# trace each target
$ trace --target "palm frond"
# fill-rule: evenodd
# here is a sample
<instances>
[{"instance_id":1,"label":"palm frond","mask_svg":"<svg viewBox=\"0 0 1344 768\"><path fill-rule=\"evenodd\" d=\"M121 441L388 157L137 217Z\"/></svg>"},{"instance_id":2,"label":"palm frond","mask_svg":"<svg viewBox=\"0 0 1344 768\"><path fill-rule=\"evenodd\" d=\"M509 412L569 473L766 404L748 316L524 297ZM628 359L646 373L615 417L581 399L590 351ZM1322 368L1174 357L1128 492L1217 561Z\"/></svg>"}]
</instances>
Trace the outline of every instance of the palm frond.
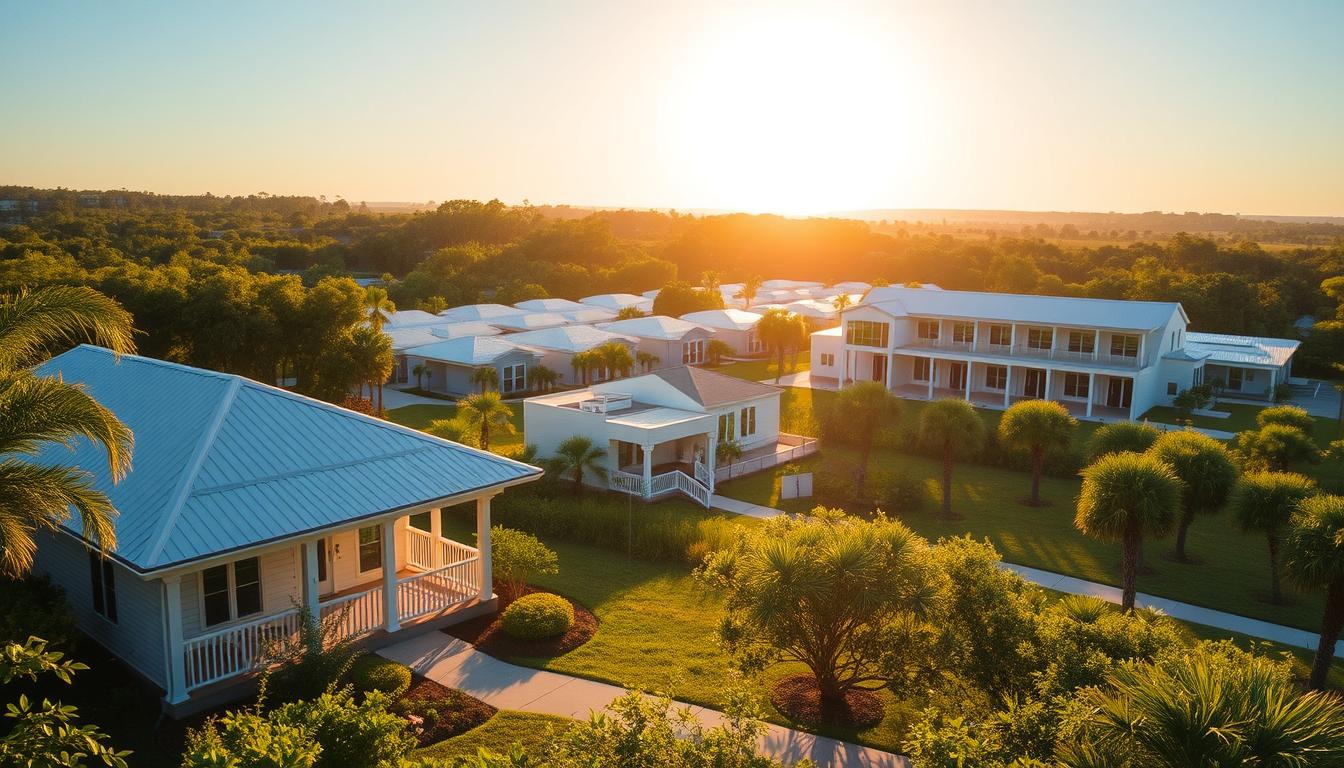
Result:
<instances>
[{"instance_id":1,"label":"palm frond","mask_svg":"<svg viewBox=\"0 0 1344 768\"><path fill-rule=\"evenodd\" d=\"M68 520L72 508L80 515L84 538L103 550L115 549L116 542L114 520L117 513L107 496L92 487L90 473L71 467L34 465L8 458L0 460L0 572L10 575L18 575L30 569L36 547L35 534L39 531L51 531Z\"/></svg>"},{"instance_id":2,"label":"palm frond","mask_svg":"<svg viewBox=\"0 0 1344 768\"><path fill-rule=\"evenodd\" d=\"M133 321L131 315L114 300L90 288L79 286L51 286L35 290L22 290L15 294L0 296L0 369L16 369L36 364L56 348L86 341L122 353L135 352Z\"/></svg>"},{"instance_id":3,"label":"palm frond","mask_svg":"<svg viewBox=\"0 0 1344 768\"><path fill-rule=\"evenodd\" d=\"M133 449L132 431L109 410L97 402L82 385L70 384L59 378L35 376L26 371L0 374L0 454L35 454L42 444L54 442L73 447L77 438L83 437L104 446L114 482L121 479L130 468Z\"/></svg>"}]
</instances>

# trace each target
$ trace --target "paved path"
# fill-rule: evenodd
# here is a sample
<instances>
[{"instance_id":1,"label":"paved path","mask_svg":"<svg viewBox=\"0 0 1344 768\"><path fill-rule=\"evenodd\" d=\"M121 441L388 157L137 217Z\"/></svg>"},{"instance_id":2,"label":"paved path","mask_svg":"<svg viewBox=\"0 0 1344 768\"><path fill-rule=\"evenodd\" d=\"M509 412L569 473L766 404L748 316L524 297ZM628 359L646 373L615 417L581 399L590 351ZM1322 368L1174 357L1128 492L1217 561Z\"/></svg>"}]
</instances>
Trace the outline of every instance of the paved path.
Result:
<instances>
[{"instance_id":1,"label":"paved path","mask_svg":"<svg viewBox=\"0 0 1344 768\"><path fill-rule=\"evenodd\" d=\"M591 711L599 711L627 692L620 687L552 672L521 667L497 659L476 649L468 643L440 632L430 632L380 649L380 655L406 665L423 676L448 687L460 690L497 708L584 719ZM759 744L762 751L787 764L809 757L819 766L852 766L864 768L908 768L908 762L901 756L771 724ZM724 717L715 710L685 704L704 725L712 726L721 723Z\"/></svg>"},{"instance_id":2,"label":"paved path","mask_svg":"<svg viewBox=\"0 0 1344 768\"><path fill-rule=\"evenodd\" d=\"M1261 639L1315 651L1319 642L1319 634L1159 597L1139 593L1136 598L1138 605L1158 608L1171 617L1181 620L1239 633ZM1120 603L1122 592L1120 588L1034 568L1008 563L1001 563L1002 567L1016 572L1026 580L1046 588L1065 593L1097 596L1116 604ZM769 518L786 512L716 495L710 499L713 508L758 518ZM1344 639L1336 643L1336 658L1344 658Z\"/></svg>"},{"instance_id":3,"label":"paved path","mask_svg":"<svg viewBox=\"0 0 1344 768\"><path fill-rule=\"evenodd\" d=\"M444 406L448 408L455 408L455 403L451 401L425 397L397 389L390 386L383 386L383 404L385 411L409 405L422 404Z\"/></svg>"}]
</instances>

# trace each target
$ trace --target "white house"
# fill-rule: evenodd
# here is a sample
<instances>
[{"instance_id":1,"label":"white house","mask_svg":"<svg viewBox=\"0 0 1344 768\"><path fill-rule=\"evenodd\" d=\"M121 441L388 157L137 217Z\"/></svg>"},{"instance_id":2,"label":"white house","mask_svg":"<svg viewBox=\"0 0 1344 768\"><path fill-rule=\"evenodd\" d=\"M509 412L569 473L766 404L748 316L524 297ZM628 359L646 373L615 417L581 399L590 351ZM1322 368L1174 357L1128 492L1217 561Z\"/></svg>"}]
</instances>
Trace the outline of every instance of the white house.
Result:
<instances>
[{"instance_id":1,"label":"white house","mask_svg":"<svg viewBox=\"0 0 1344 768\"><path fill-rule=\"evenodd\" d=\"M557 372L560 376L559 384L576 385L582 383L582 372L574 370L573 361L574 355L600 346L609 342L619 343L629 348L633 357L637 340L632 337L584 325L568 325L515 334L508 337L509 341L540 353L540 364Z\"/></svg>"},{"instance_id":2,"label":"white house","mask_svg":"<svg viewBox=\"0 0 1344 768\"><path fill-rule=\"evenodd\" d=\"M407 363L406 353L409 349L434 343L441 340L471 336L489 336L501 334L501 330L489 324L478 322L445 323L437 322L436 324L403 326L384 325L383 332L390 340L394 359L394 366L391 382L398 384L406 384L411 382L410 367ZM429 315L439 321L443 319L436 316Z\"/></svg>"},{"instance_id":3,"label":"white house","mask_svg":"<svg viewBox=\"0 0 1344 768\"><path fill-rule=\"evenodd\" d=\"M438 316L443 320L451 322L482 321L489 321L517 316L526 312L526 310L495 303L482 303L455 307L441 311Z\"/></svg>"},{"instance_id":4,"label":"white house","mask_svg":"<svg viewBox=\"0 0 1344 768\"><path fill-rule=\"evenodd\" d=\"M703 364L707 359L706 349L708 341L713 335L712 329L676 318L658 315L599 323L596 327L606 331L636 338L638 350L650 353L658 357L661 365L665 367Z\"/></svg>"},{"instance_id":5,"label":"white house","mask_svg":"<svg viewBox=\"0 0 1344 768\"><path fill-rule=\"evenodd\" d=\"M582 309L586 306L578 302L560 298L546 298L529 300L518 302L512 305L516 308L532 312L560 312L570 310Z\"/></svg>"},{"instance_id":6,"label":"white house","mask_svg":"<svg viewBox=\"0 0 1344 768\"><path fill-rule=\"evenodd\" d=\"M522 332L559 326L569 324L569 320L557 312L526 312L518 315L491 320L490 324L506 332Z\"/></svg>"},{"instance_id":7,"label":"white house","mask_svg":"<svg viewBox=\"0 0 1344 768\"><path fill-rule=\"evenodd\" d=\"M470 394L478 390L479 386L472 381L475 370L482 368L492 368L496 371L499 392L506 396L519 394L526 391L529 385L529 370L541 362L541 353L512 341L512 337L474 336L443 340L409 349L404 353L411 378L419 383L421 377L416 375L415 369L423 364L423 388L429 391L458 396Z\"/></svg>"},{"instance_id":8,"label":"white house","mask_svg":"<svg viewBox=\"0 0 1344 768\"><path fill-rule=\"evenodd\" d=\"M731 346L738 355L750 355L763 353L765 348L754 331L762 316L758 313L732 308L718 310L707 310L694 312L683 315L680 319L690 323L712 329L714 337L723 340Z\"/></svg>"},{"instance_id":9,"label":"white house","mask_svg":"<svg viewBox=\"0 0 1344 768\"><path fill-rule=\"evenodd\" d=\"M631 378L606 382L579 390L533 397L524 401L525 442L537 446L539 456L553 456L561 443L574 435L584 435L606 451L607 486L649 500L680 492L707 507L716 481L788 461L814 451L815 441L780 433L779 388L689 366L681 366ZM734 466L716 466L717 445L731 441L743 450ZM596 484L602 481L589 476L585 481Z\"/></svg>"},{"instance_id":10,"label":"white house","mask_svg":"<svg viewBox=\"0 0 1344 768\"><path fill-rule=\"evenodd\" d=\"M408 327L440 324L445 322L444 318L429 312L413 309L409 310L399 310L391 312L384 310L378 310L384 319L384 327Z\"/></svg>"},{"instance_id":11,"label":"white house","mask_svg":"<svg viewBox=\"0 0 1344 768\"><path fill-rule=\"evenodd\" d=\"M583 304L608 310L614 312L618 312L625 307L634 307L643 312L651 312L653 304L653 299L624 293L611 293L609 294L600 294L581 298L579 302Z\"/></svg>"},{"instance_id":12,"label":"white house","mask_svg":"<svg viewBox=\"0 0 1344 768\"><path fill-rule=\"evenodd\" d=\"M819 329L833 326L837 324L839 314L833 303L815 299L804 299L787 303L784 308L788 311L799 315L804 318L813 329Z\"/></svg>"},{"instance_id":13,"label":"white house","mask_svg":"<svg viewBox=\"0 0 1344 768\"><path fill-rule=\"evenodd\" d=\"M1176 394L1219 375L1225 383L1235 381L1244 395L1271 395L1275 384L1286 380L1296 342L1270 339L1245 339L1185 333L1189 320L1178 303L1111 300L955 291L928 288L884 287L871 290L863 302L841 313L841 328L812 334L812 378L833 378L840 384L866 379L881 381L898 394L909 398L962 397L984 407L1004 407L1020 399L1047 399L1061 402L1078 416L1135 419L1154 405L1170 403Z\"/></svg>"},{"instance_id":14,"label":"white house","mask_svg":"<svg viewBox=\"0 0 1344 768\"><path fill-rule=\"evenodd\" d=\"M610 321L616 319L618 313L612 310L591 306L578 309L561 310L557 312L571 324L584 325Z\"/></svg>"},{"instance_id":15,"label":"white house","mask_svg":"<svg viewBox=\"0 0 1344 768\"><path fill-rule=\"evenodd\" d=\"M236 698L267 646L297 643L301 607L333 624L338 635L376 644L472 617L493 608L489 540L491 499L508 487L537 478L538 469L240 377L80 345L40 366L38 373L80 384L134 431L135 447L132 469L116 484L109 475L105 453L87 440L45 447L38 460L87 472L117 508L115 548L103 559L86 547L77 520L40 535L34 566L64 590L82 631L163 691L165 709L177 716ZM479 549L441 536L441 508L474 503Z\"/></svg>"}]
</instances>

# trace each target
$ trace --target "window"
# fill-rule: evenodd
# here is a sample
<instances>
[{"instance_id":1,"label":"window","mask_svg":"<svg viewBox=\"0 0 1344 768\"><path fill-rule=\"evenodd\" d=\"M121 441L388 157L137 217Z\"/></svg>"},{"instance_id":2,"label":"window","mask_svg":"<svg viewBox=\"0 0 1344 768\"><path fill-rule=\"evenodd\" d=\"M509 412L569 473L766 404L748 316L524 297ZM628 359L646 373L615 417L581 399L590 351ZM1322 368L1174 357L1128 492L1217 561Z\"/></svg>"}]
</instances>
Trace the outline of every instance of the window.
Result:
<instances>
[{"instance_id":1,"label":"window","mask_svg":"<svg viewBox=\"0 0 1344 768\"><path fill-rule=\"evenodd\" d=\"M1132 335L1121 335L1117 334L1111 336L1110 345L1110 352L1111 356L1128 357L1132 358L1137 357L1139 344L1139 337Z\"/></svg>"},{"instance_id":2,"label":"window","mask_svg":"<svg viewBox=\"0 0 1344 768\"><path fill-rule=\"evenodd\" d=\"M988 389L997 390L1002 390L1006 389L1007 381L1007 367L999 365L990 365L986 367L985 385Z\"/></svg>"},{"instance_id":3,"label":"window","mask_svg":"<svg viewBox=\"0 0 1344 768\"><path fill-rule=\"evenodd\" d=\"M205 569L201 574L201 599L205 626L210 626L262 612L259 559L253 557Z\"/></svg>"},{"instance_id":4,"label":"window","mask_svg":"<svg viewBox=\"0 0 1344 768\"><path fill-rule=\"evenodd\" d=\"M937 340L940 335L940 322L936 320L919 320L917 324L917 334L920 339L931 340Z\"/></svg>"},{"instance_id":5,"label":"window","mask_svg":"<svg viewBox=\"0 0 1344 768\"><path fill-rule=\"evenodd\" d=\"M382 565L382 541L381 526L375 525L359 529L358 534L359 545L358 549L359 569L361 573L379 569Z\"/></svg>"},{"instance_id":6,"label":"window","mask_svg":"<svg viewBox=\"0 0 1344 768\"><path fill-rule=\"evenodd\" d=\"M735 437L735 414L732 412L719 415L718 426L718 442L721 443L732 441Z\"/></svg>"},{"instance_id":7,"label":"window","mask_svg":"<svg viewBox=\"0 0 1344 768\"><path fill-rule=\"evenodd\" d=\"M691 365L703 363L705 359L704 352L705 341L701 339L683 342L682 360L683 364Z\"/></svg>"},{"instance_id":8,"label":"window","mask_svg":"<svg viewBox=\"0 0 1344 768\"><path fill-rule=\"evenodd\" d=\"M953 325L953 341L961 343L973 343L975 339L975 327L974 323L968 322L955 322Z\"/></svg>"},{"instance_id":9,"label":"window","mask_svg":"<svg viewBox=\"0 0 1344 768\"><path fill-rule=\"evenodd\" d=\"M1064 395L1070 397L1083 398L1087 398L1089 393L1089 376L1086 374L1070 372L1064 373Z\"/></svg>"},{"instance_id":10,"label":"window","mask_svg":"<svg viewBox=\"0 0 1344 768\"><path fill-rule=\"evenodd\" d=\"M1178 384L1175 382L1167 382L1166 393L1169 396L1174 396L1178 394Z\"/></svg>"},{"instance_id":11,"label":"window","mask_svg":"<svg viewBox=\"0 0 1344 768\"><path fill-rule=\"evenodd\" d=\"M111 561L97 552L91 551L89 555L93 607L95 612L113 623L117 623L117 605L115 589L115 574Z\"/></svg>"},{"instance_id":12,"label":"window","mask_svg":"<svg viewBox=\"0 0 1344 768\"><path fill-rule=\"evenodd\" d=\"M750 407L742 408L740 412L740 434L744 437L756 434L756 407L752 406Z\"/></svg>"},{"instance_id":13,"label":"window","mask_svg":"<svg viewBox=\"0 0 1344 768\"><path fill-rule=\"evenodd\" d=\"M1052 348L1053 344L1053 329L1045 328L1033 328L1028 330L1028 336L1027 347L1033 349L1042 349L1047 350Z\"/></svg>"},{"instance_id":14,"label":"window","mask_svg":"<svg viewBox=\"0 0 1344 768\"><path fill-rule=\"evenodd\" d=\"M889 336L889 324L883 322L865 321L848 321L846 334L847 344L860 346L887 347Z\"/></svg>"},{"instance_id":15,"label":"window","mask_svg":"<svg viewBox=\"0 0 1344 768\"><path fill-rule=\"evenodd\" d=\"M518 392L526 389L526 366L523 364L515 364L502 367L503 375L501 382L501 391L505 393Z\"/></svg>"},{"instance_id":16,"label":"window","mask_svg":"<svg viewBox=\"0 0 1344 768\"><path fill-rule=\"evenodd\" d=\"M913 373L912 377L915 381L924 382L928 382L930 378L931 360L927 358L916 358L913 362Z\"/></svg>"},{"instance_id":17,"label":"window","mask_svg":"<svg viewBox=\"0 0 1344 768\"><path fill-rule=\"evenodd\" d=\"M1068 351L1077 353L1092 354L1095 349L1095 333L1082 331L1070 331L1068 338Z\"/></svg>"},{"instance_id":18,"label":"window","mask_svg":"<svg viewBox=\"0 0 1344 768\"><path fill-rule=\"evenodd\" d=\"M996 346L1011 346L1012 340L1012 326L1008 325L996 324L989 327L989 344Z\"/></svg>"},{"instance_id":19,"label":"window","mask_svg":"<svg viewBox=\"0 0 1344 768\"><path fill-rule=\"evenodd\" d=\"M831 353L820 353L820 366L833 367L835 364L835 356Z\"/></svg>"}]
</instances>

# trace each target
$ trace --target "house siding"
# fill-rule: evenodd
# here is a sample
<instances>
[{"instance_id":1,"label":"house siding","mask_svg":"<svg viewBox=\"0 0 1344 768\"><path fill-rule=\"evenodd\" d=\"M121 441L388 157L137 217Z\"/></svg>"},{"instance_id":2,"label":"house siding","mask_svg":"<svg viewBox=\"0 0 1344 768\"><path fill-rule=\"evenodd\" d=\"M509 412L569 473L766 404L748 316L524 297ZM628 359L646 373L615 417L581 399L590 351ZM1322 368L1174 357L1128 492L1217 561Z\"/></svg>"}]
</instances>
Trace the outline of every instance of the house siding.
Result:
<instances>
[{"instance_id":1,"label":"house siding","mask_svg":"<svg viewBox=\"0 0 1344 768\"><path fill-rule=\"evenodd\" d=\"M160 686L166 685L164 626L162 616L163 595L161 581L143 579L117 562L113 561L118 620L114 624L93 611L88 554L83 544L62 533L39 533L34 569L62 588L80 629L151 681Z\"/></svg>"},{"instance_id":2,"label":"house siding","mask_svg":"<svg viewBox=\"0 0 1344 768\"><path fill-rule=\"evenodd\" d=\"M244 617L241 621L245 622L263 616L288 610L301 601L301 589L299 577L299 562L295 548L289 547L258 554L261 576L262 610L260 614ZM201 599L201 571L182 576L181 585L183 634L187 638L226 627L235 622L223 623L208 627L204 626Z\"/></svg>"}]
</instances>

